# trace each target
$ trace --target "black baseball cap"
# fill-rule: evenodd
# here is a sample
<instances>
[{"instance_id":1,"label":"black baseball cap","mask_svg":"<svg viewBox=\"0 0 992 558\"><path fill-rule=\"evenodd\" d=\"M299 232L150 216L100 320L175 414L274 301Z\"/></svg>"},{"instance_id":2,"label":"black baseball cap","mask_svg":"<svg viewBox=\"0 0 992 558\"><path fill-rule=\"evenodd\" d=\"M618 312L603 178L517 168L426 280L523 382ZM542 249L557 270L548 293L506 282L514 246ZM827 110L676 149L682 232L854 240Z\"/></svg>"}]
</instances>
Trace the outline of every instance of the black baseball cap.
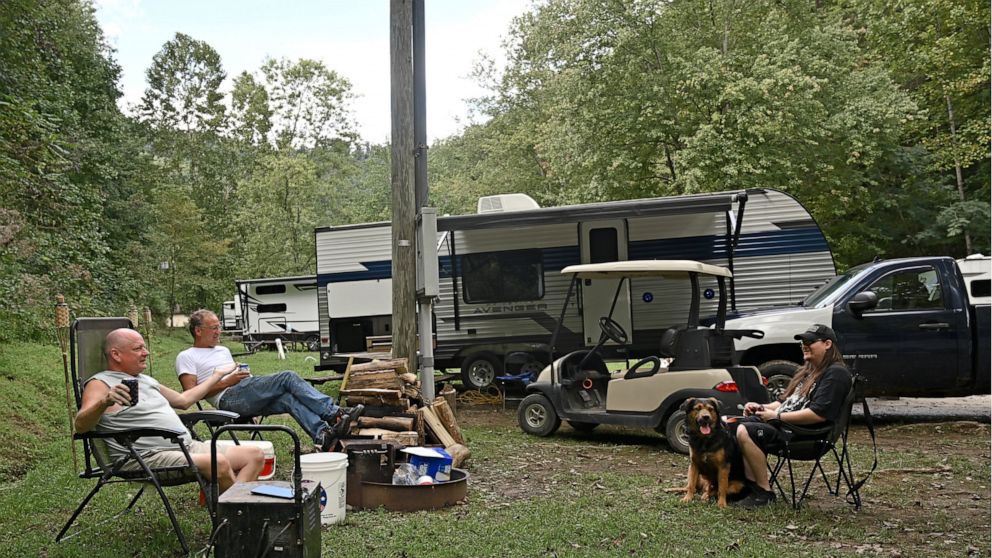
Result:
<instances>
[{"instance_id":1,"label":"black baseball cap","mask_svg":"<svg viewBox=\"0 0 992 558\"><path fill-rule=\"evenodd\" d=\"M837 342L837 338L833 329L828 326L821 324L812 324L805 332L795 335L794 339L806 342L812 342L818 340L830 340L835 343Z\"/></svg>"}]
</instances>

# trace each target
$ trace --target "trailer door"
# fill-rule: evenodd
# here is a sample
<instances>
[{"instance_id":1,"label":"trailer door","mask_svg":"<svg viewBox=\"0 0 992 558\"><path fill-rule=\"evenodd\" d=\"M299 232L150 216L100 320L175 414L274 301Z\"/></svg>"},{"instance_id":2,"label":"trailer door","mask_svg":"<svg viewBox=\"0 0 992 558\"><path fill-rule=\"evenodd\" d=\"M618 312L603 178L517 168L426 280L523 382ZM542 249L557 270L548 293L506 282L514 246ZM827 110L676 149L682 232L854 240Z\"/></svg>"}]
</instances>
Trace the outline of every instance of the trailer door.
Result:
<instances>
[{"instance_id":1,"label":"trailer door","mask_svg":"<svg viewBox=\"0 0 992 558\"><path fill-rule=\"evenodd\" d=\"M597 263L628 260L627 229L625 220L584 222L580 224L580 251L581 263ZM599 318L610 314L610 310L619 280L584 279L581 288L583 315L584 339L587 346L595 345L600 335ZM628 334L629 339L628 344L633 342L633 329L631 323L631 316L629 282L626 282L618 299L612 317ZM616 345L611 340L606 343Z\"/></svg>"}]
</instances>

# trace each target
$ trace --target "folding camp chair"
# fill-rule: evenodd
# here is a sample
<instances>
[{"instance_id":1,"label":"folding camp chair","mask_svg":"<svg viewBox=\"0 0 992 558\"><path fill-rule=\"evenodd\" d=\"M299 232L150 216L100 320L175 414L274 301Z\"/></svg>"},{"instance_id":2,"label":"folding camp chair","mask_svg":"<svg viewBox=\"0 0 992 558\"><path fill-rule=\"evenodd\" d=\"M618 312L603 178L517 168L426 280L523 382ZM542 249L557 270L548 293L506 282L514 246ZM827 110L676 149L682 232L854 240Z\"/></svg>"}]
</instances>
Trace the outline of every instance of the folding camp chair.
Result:
<instances>
[{"instance_id":1,"label":"folding camp chair","mask_svg":"<svg viewBox=\"0 0 992 558\"><path fill-rule=\"evenodd\" d=\"M141 487L124 510L96 525L107 522L132 509L148 485L152 485L159 494L183 550L188 554L189 548L163 486L173 486L196 481L205 492L207 486L184 447L179 444L187 460L187 465L174 467L150 467L133 448L134 442L141 437L150 436L161 437L177 442L183 433L152 429L141 429L111 433L94 431L74 434L74 439L83 442L85 470L78 474L81 478L98 480L96 484L79 505L56 538L56 542L78 535L88 529L78 529L67 537L67 532L89 502L104 485L123 482L141 484ZM107 368L102 346L107 333L115 329L132 326L130 319L119 318L80 318L75 320L70 329L70 344L72 384L77 410L81 404L84 384L91 376ZM203 411L179 414L188 429L198 422L218 425L232 421L238 414L222 411ZM115 461L111 458L105 441L111 438L129 450L129 454ZM140 468L136 470L123 470L125 466L135 461Z\"/></svg>"},{"instance_id":2,"label":"folding camp chair","mask_svg":"<svg viewBox=\"0 0 992 558\"><path fill-rule=\"evenodd\" d=\"M777 426L792 437L779 448L770 450L769 454L777 457L775 464L770 466L771 482L778 490L782 497L791 503L793 509L798 510L806 496L815 476L819 473L831 495L838 496L842 480L847 488L846 499L857 511L862 503L860 489L877 466L877 455L871 469L863 479L855 481L848 445L848 436L852 410L855 400L856 389L861 377L855 373L850 391L845 398L841 414L837 421L818 428L809 428L778 421ZM793 465L793 461L813 462L810 472L798 494ZM829 454L833 456L839 470L832 481L824 470L822 459ZM790 493L785 492L779 479L784 469L788 471ZM867 403L862 399L866 419L873 442L875 438Z\"/></svg>"}]
</instances>

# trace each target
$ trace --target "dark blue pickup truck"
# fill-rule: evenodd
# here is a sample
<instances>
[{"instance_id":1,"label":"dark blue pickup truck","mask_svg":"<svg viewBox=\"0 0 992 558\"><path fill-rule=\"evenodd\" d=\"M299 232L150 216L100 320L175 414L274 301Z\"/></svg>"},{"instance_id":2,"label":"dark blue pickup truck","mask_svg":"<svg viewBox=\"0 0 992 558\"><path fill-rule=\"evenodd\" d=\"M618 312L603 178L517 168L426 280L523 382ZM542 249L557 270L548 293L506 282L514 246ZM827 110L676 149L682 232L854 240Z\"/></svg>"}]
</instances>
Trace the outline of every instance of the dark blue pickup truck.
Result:
<instances>
[{"instance_id":1,"label":"dark blue pickup truck","mask_svg":"<svg viewBox=\"0 0 992 558\"><path fill-rule=\"evenodd\" d=\"M920 257L877 261L857 266L834 278L793 307L779 307L748 311L728 316L727 329L757 329L765 332L764 339L744 338L736 343L741 364L758 366L773 392L782 391L803 358L793 335L814 323L830 324L838 335L839 344L849 364L856 362L858 370L866 379L865 396L957 396L990 393L990 336L990 258L979 255L956 261L947 257Z\"/></svg>"}]
</instances>

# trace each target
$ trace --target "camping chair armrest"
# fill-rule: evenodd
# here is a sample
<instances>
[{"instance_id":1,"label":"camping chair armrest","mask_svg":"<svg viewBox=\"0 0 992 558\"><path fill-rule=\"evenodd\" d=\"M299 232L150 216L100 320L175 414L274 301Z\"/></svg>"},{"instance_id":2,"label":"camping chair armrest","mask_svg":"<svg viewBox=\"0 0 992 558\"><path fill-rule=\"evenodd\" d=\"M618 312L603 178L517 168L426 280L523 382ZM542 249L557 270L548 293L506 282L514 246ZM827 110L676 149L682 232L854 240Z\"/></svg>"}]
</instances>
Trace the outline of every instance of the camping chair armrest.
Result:
<instances>
[{"instance_id":1,"label":"camping chair armrest","mask_svg":"<svg viewBox=\"0 0 992 558\"><path fill-rule=\"evenodd\" d=\"M178 415L186 426L191 429L193 425L202 422L211 426L215 426L227 424L239 418L239 414L230 411L216 410L204 410L186 413L182 413Z\"/></svg>"},{"instance_id":2,"label":"camping chair armrest","mask_svg":"<svg viewBox=\"0 0 992 558\"><path fill-rule=\"evenodd\" d=\"M813 438L821 436L829 436L832 431L833 427L832 423L827 423L816 426L797 425L785 422L778 419L771 419L768 423L784 431L791 432L794 436L798 436L804 438Z\"/></svg>"},{"instance_id":3,"label":"camping chair armrest","mask_svg":"<svg viewBox=\"0 0 992 558\"><path fill-rule=\"evenodd\" d=\"M186 432L161 429L145 428L119 431L95 431L74 434L74 439L84 440L89 439L123 438L132 442L138 438L147 437L159 437L178 442Z\"/></svg>"}]
</instances>

